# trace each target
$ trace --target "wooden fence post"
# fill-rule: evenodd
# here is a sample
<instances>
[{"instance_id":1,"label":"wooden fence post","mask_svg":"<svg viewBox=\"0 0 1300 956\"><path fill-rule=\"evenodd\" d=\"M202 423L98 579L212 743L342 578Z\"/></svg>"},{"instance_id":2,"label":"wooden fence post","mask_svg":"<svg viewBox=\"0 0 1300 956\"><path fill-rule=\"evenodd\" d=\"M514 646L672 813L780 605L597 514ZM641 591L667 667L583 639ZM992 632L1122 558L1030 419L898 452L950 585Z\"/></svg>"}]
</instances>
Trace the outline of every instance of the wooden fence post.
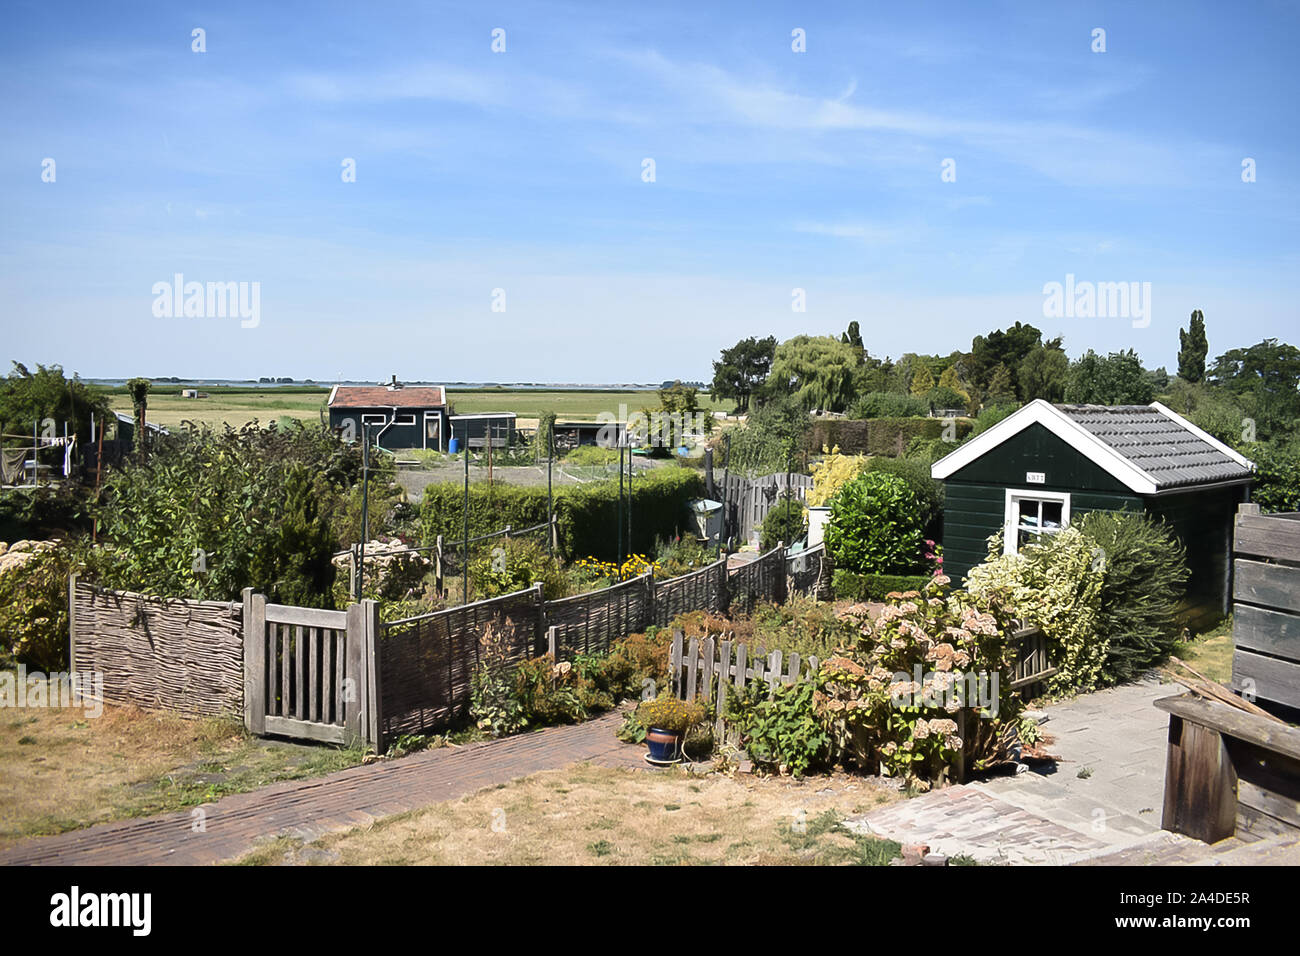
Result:
<instances>
[{"instance_id":1,"label":"wooden fence post","mask_svg":"<svg viewBox=\"0 0 1300 956\"><path fill-rule=\"evenodd\" d=\"M440 533L436 538L435 581L435 586L436 592L440 598L445 596L444 591L443 550L443 537Z\"/></svg>"},{"instance_id":2,"label":"wooden fence post","mask_svg":"<svg viewBox=\"0 0 1300 956\"><path fill-rule=\"evenodd\" d=\"M366 738L374 747L377 753L383 753L384 738L381 721L382 717L381 694L382 689L380 669L381 665L381 628L379 603L372 599L364 599L361 606L365 633L366 679Z\"/></svg>"},{"instance_id":3,"label":"wooden fence post","mask_svg":"<svg viewBox=\"0 0 1300 956\"><path fill-rule=\"evenodd\" d=\"M547 640L548 652L554 659L558 660L558 627L554 626L547 627Z\"/></svg>"},{"instance_id":4,"label":"wooden fence post","mask_svg":"<svg viewBox=\"0 0 1300 956\"><path fill-rule=\"evenodd\" d=\"M253 734L265 734L267 682L265 624L265 596L254 593L251 587L242 590L243 609L244 720L246 729Z\"/></svg>"},{"instance_id":5,"label":"wooden fence post","mask_svg":"<svg viewBox=\"0 0 1300 956\"><path fill-rule=\"evenodd\" d=\"M349 746L355 746L364 740L363 711L367 705L366 694L368 683L366 672L365 625L364 610L361 604L355 603L347 607L346 646L346 664L344 694L345 731Z\"/></svg>"},{"instance_id":6,"label":"wooden fence post","mask_svg":"<svg viewBox=\"0 0 1300 956\"><path fill-rule=\"evenodd\" d=\"M719 662L717 682L717 694L716 715L714 736L715 746L719 746L724 742L725 726L725 719L728 696L728 683L731 676L731 640L719 640Z\"/></svg>"},{"instance_id":7,"label":"wooden fence post","mask_svg":"<svg viewBox=\"0 0 1300 956\"><path fill-rule=\"evenodd\" d=\"M683 632L675 627L670 652L670 691L676 697L681 697L681 670L683 654Z\"/></svg>"}]
</instances>

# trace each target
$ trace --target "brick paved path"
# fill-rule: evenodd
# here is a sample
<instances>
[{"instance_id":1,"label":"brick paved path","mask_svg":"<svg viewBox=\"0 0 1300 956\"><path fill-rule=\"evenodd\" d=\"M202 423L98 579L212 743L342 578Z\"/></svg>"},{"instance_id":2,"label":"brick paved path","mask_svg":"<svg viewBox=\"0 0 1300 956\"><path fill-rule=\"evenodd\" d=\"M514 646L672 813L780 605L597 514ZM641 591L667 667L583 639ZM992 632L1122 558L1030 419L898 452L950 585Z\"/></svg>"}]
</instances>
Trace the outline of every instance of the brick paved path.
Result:
<instances>
[{"instance_id":1,"label":"brick paved path","mask_svg":"<svg viewBox=\"0 0 1300 956\"><path fill-rule=\"evenodd\" d=\"M418 753L398 760L379 762L304 781L285 782L204 805L205 831L193 832L192 810L114 822L55 836L30 839L0 851L0 865L44 864L85 865L209 864L238 857L266 838L283 835L312 839L329 832L367 824L379 818L455 798L526 775L585 761L605 766L644 767L643 749L622 743L613 735L623 716L615 712L580 725L553 728L516 737Z\"/></svg>"}]
</instances>

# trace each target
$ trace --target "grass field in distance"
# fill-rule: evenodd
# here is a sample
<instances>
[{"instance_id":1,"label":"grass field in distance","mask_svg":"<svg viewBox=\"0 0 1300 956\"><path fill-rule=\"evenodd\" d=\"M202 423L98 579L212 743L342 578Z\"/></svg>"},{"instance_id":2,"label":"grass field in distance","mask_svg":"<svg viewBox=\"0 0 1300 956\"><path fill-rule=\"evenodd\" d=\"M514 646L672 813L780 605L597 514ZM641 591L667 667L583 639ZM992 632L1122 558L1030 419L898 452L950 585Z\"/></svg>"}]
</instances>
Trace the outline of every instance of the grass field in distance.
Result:
<instances>
[{"instance_id":1,"label":"grass field in distance","mask_svg":"<svg viewBox=\"0 0 1300 956\"><path fill-rule=\"evenodd\" d=\"M179 426L184 420L217 427L227 424L237 428L254 419L264 424L285 418L320 422L330 388L296 385L263 388L230 386L216 386L200 389L210 397L198 399L182 398L179 385L154 385L148 399L148 420L167 427ZM657 390L557 390L492 388L462 389L448 387L448 395L456 413L515 412L521 426L532 426L545 411L553 411L559 419L594 420L603 412L618 415L620 403L630 412L659 408ZM129 414L133 409L124 387L107 388L113 410ZM702 411L713 410L707 393L699 393L699 404Z\"/></svg>"}]
</instances>

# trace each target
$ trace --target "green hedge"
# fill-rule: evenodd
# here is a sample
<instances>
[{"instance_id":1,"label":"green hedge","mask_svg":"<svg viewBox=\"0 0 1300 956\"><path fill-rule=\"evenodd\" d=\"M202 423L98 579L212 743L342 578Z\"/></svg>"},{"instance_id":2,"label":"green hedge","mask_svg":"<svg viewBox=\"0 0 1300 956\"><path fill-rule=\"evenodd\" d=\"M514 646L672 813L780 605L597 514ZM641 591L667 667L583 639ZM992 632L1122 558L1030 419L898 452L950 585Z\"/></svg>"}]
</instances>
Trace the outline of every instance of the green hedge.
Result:
<instances>
[{"instance_id":1,"label":"green hedge","mask_svg":"<svg viewBox=\"0 0 1300 956\"><path fill-rule=\"evenodd\" d=\"M827 419L814 422L808 433L809 451L814 454L820 453L823 447L830 448L838 446L840 453L894 456L903 455L915 439L932 440L942 438L945 425L945 419L922 417L905 418L849 419ZM958 443L969 434L973 426L969 419L955 419L955 436Z\"/></svg>"},{"instance_id":2,"label":"green hedge","mask_svg":"<svg viewBox=\"0 0 1300 956\"><path fill-rule=\"evenodd\" d=\"M560 554L567 559L590 556L605 560L616 560L618 539L618 480L554 488L554 499ZM687 503L705 493L702 473L678 467L661 467L632 481L632 551L650 554L657 539L673 538L687 528L690 519ZM508 525L517 529L547 522L547 488L477 483L470 485L469 535L473 537L497 531ZM463 537L464 485L459 483L437 483L424 488L421 510L421 531L427 544L441 534L450 541Z\"/></svg>"},{"instance_id":3,"label":"green hedge","mask_svg":"<svg viewBox=\"0 0 1300 956\"><path fill-rule=\"evenodd\" d=\"M839 599L859 601L883 601L890 592L898 591L921 590L933 579L930 575L907 575L861 574L844 569L836 569L833 574L832 583L835 595Z\"/></svg>"}]
</instances>

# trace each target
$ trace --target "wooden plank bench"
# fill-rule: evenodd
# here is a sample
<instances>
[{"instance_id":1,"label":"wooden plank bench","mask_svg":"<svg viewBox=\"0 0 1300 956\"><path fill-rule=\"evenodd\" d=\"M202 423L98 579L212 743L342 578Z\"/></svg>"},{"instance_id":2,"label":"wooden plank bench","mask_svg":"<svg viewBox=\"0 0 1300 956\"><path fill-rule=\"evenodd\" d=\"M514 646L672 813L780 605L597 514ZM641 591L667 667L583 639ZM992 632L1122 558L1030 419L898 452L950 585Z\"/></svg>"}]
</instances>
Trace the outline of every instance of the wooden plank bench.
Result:
<instances>
[{"instance_id":1,"label":"wooden plank bench","mask_svg":"<svg viewBox=\"0 0 1300 956\"><path fill-rule=\"evenodd\" d=\"M1292 834L1300 841L1300 727L1251 714L1223 703L1186 694L1155 700L1156 707L1170 714L1162 827L1212 844L1233 836L1249 841L1281 834Z\"/></svg>"}]
</instances>

